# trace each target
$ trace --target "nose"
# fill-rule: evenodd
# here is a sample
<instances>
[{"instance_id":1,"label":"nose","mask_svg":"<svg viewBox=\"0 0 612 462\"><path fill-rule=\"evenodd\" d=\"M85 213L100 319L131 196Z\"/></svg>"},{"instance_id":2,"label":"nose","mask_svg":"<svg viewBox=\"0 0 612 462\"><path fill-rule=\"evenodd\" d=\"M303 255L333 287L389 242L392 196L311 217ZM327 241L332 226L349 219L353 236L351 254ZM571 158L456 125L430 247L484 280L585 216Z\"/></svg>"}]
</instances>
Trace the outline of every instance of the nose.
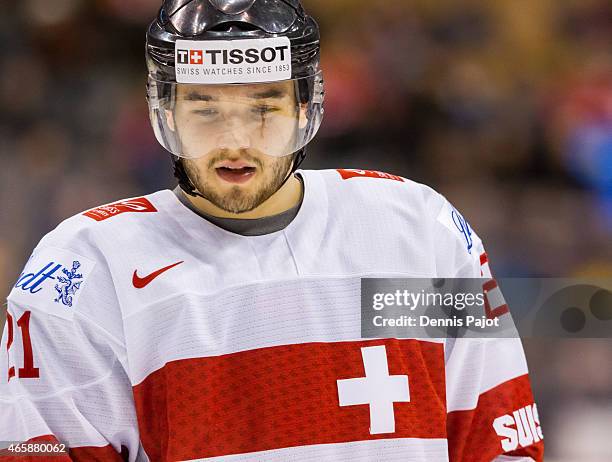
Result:
<instances>
[{"instance_id":1,"label":"nose","mask_svg":"<svg viewBox=\"0 0 612 462\"><path fill-rule=\"evenodd\" d=\"M223 126L217 140L217 146L222 149L239 149L252 147L250 145L250 140L245 126L242 120L239 116L235 115L225 119Z\"/></svg>"}]
</instances>

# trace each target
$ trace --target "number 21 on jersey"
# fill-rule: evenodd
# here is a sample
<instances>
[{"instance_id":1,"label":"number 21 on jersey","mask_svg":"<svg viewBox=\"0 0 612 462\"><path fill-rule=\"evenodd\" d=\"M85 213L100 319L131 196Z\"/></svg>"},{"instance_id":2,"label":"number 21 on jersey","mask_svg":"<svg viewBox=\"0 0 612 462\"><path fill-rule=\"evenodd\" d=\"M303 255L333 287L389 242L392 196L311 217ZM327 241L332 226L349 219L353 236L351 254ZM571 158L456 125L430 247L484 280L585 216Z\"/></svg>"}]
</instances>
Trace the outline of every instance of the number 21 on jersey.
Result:
<instances>
[{"instance_id":1,"label":"number 21 on jersey","mask_svg":"<svg viewBox=\"0 0 612 462\"><path fill-rule=\"evenodd\" d=\"M17 320L16 325L20 329L23 349L23 367L18 368L18 378L39 378L39 369L34 366L34 361L33 352L29 328L31 312L26 310L21 317ZM8 312L7 317L8 339L7 344L8 376L9 381L16 376L15 366L11 366L10 361L10 350L14 340L15 329L13 323L14 319Z\"/></svg>"}]
</instances>

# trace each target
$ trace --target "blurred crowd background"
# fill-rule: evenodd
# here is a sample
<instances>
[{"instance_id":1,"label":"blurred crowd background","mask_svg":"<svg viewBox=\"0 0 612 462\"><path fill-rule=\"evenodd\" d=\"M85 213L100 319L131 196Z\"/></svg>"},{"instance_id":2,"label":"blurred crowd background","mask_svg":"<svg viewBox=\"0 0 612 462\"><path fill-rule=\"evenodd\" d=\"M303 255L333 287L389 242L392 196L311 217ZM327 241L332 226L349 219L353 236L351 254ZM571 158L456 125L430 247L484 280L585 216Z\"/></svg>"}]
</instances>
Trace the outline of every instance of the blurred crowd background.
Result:
<instances>
[{"instance_id":1,"label":"blurred crowd background","mask_svg":"<svg viewBox=\"0 0 612 462\"><path fill-rule=\"evenodd\" d=\"M303 168L353 168L382 170L430 184L449 198L484 239L497 276L612 276L612 1L603 0L303 0L306 7L321 23L323 38L323 65L326 81L326 119ZM95 205L174 186L169 156L157 145L149 124L145 99L144 33L161 0L23 0L3 3L0 18L0 283L5 297L37 241L63 219ZM601 340L547 341L534 339L525 342L547 442L547 461L606 462L612 459L612 342Z\"/></svg>"}]
</instances>

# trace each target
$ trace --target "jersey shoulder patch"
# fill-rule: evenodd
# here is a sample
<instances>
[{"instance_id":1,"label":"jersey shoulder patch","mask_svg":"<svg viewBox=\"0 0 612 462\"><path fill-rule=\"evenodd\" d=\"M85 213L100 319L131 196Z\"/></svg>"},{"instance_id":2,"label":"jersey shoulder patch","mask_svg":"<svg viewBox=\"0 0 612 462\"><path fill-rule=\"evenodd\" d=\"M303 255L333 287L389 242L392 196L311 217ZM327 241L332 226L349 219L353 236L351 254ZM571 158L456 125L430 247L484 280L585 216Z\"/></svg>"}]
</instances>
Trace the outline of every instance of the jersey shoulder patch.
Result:
<instances>
[{"instance_id":1,"label":"jersey shoulder patch","mask_svg":"<svg viewBox=\"0 0 612 462\"><path fill-rule=\"evenodd\" d=\"M438 222L439 222L464 242L468 254L471 254L474 246L474 233L471 227L467 221L463 216L450 202L446 201L437 218Z\"/></svg>"},{"instance_id":2,"label":"jersey shoulder patch","mask_svg":"<svg viewBox=\"0 0 612 462\"><path fill-rule=\"evenodd\" d=\"M9 295L8 300L24 307L34 307L39 310L68 319L72 318L73 313L72 309L76 304L84 287L96 264L94 260L72 251L50 246L46 246L35 249Z\"/></svg>"},{"instance_id":3,"label":"jersey shoulder patch","mask_svg":"<svg viewBox=\"0 0 612 462\"><path fill-rule=\"evenodd\" d=\"M62 221L56 228L45 235L36 247L12 289L7 299L16 304L70 319L86 284L91 284L90 278L97 264L104 264L95 257L99 252L99 237L105 234L103 229L96 231L97 223L124 213L154 213L158 210L146 196L121 200L110 204L97 207L77 214ZM129 234L129 230L124 225L121 232Z\"/></svg>"},{"instance_id":4,"label":"jersey shoulder patch","mask_svg":"<svg viewBox=\"0 0 612 462\"><path fill-rule=\"evenodd\" d=\"M98 222L103 221L124 213L154 213L158 211L153 204L145 197L138 198L132 198L96 207L85 212L82 215Z\"/></svg>"},{"instance_id":5,"label":"jersey shoulder patch","mask_svg":"<svg viewBox=\"0 0 612 462\"><path fill-rule=\"evenodd\" d=\"M405 179L399 176L383 172L377 171L366 170L352 169L337 169L336 171L339 173L343 180L347 180L355 178L367 178L384 179L396 181L401 182L405 182Z\"/></svg>"}]
</instances>

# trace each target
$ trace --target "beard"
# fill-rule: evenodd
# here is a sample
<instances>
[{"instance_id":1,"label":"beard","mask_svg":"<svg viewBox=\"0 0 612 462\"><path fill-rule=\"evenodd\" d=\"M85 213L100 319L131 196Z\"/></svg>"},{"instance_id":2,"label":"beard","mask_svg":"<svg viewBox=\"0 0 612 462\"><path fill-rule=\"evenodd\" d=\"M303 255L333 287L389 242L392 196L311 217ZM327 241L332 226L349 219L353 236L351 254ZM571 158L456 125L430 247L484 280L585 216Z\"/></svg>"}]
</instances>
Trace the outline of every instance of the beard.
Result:
<instances>
[{"instance_id":1,"label":"beard","mask_svg":"<svg viewBox=\"0 0 612 462\"><path fill-rule=\"evenodd\" d=\"M201 175L201 170L193 159L183 159L186 173L200 194L215 206L226 212L237 214L249 212L257 208L271 197L279 190L286 178L293 164L294 156L288 156L276 158L265 166L259 158L249 154L248 150L241 150L239 157L257 164L258 174L262 176L261 183L255 191L246 191L239 186L233 186L229 192L221 193L217 191L211 182ZM207 164L207 170L211 175L215 175L214 166L217 162L231 158L226 152L221 152L211 157Z\"/></svg>"}]
</instances>

